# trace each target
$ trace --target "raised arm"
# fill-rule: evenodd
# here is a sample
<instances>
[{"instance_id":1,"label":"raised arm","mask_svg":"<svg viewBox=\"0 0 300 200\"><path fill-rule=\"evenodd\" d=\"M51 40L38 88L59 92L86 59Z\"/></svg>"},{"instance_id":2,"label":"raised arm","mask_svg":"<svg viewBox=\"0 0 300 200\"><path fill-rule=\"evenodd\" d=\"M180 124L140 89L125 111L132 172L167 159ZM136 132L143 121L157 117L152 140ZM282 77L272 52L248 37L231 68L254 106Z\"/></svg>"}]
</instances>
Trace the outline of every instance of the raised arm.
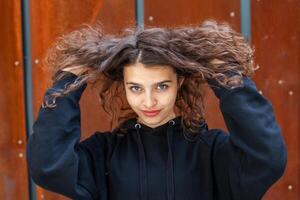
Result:
<instances>
[{"instance_id":1,"label":"raised arm","mask_svg":"<svg viewBox=\"0 0 300 200\"><path fill-rule=\"evenodd\" d=\"M79 143L80 137L80 112L79 101L82 93L87 85L83 85L78 89L70 93L64 97L57 98L55 108L45 108L41 107L36 121L33 126L33 133L29 138L27 146L27 160L30 172L34 182L44 188L64 195L73 199L84 199L82 200L98 199L95 178L92 171L93 159L88 149L83 143ZM47 90L45 97L53 92L63 88L65 84L72 82L76 79L76 75L70 73L67 77L59 81L51 88Z\"/></svg>"},{"instance_id":2,"label":"raised arm","mask_svg":"<svg viewBox=\"0 0 300 200\"><path fill-rule=\"evenodd\" d=\"M257 91L255 84L250 77L243 76L244 86L232 89L229 89L212 87L216 95L220 100L220 108L229 131L230 135L225 135L220 131L215 141L214 156L214 164L219 194L230 199L235 199L252 200L261 199L263 195L271 185L281 177L285 168L287 160L287 150L279 127L276 121L271 103Z\"/></svg>"}]
</instances>

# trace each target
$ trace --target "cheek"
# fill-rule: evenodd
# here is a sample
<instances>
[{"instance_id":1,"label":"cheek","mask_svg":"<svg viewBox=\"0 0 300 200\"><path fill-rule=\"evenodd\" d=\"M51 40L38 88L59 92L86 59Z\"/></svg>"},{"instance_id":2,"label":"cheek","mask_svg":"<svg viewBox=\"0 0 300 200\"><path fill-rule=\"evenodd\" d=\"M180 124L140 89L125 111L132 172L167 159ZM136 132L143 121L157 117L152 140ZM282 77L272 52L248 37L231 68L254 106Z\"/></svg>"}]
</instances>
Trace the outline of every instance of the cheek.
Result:
<instances>
[{"instance_id":1,"label":"cheek","mask_svg":"<svg viewBox=\"0 0 300 200\"><path fill-rule=\"evenodd\" d=\"M139 104L139 98L137 98L137 95L135 95L129 92L126 92L126 98L129 105L133 108L138 106Z\"/></svg>"},{"instance_id":2,"label":"cheek","mask_svg":"<svg viewBox=\"0 0 300 200\"><path fill-rule=\"evenodd\" d=\"M160 96L159 100L160 104L165 106L168 107L172 107L174 104L176 100L176 95L178 94L174 91L169 91L169 92L165 94Z\"/></svg>"}]
</instances>

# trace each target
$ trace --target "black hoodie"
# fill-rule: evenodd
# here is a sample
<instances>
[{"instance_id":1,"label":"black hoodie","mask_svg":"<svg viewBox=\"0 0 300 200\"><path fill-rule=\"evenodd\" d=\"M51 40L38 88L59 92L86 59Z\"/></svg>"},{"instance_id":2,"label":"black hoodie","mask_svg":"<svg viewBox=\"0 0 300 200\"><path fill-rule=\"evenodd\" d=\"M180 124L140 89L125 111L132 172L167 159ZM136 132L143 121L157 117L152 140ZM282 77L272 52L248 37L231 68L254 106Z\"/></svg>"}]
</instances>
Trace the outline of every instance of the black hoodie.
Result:
<instances>
[{"instance_id":1,"label":"black hoodie","mask_svg":"<svg viewBox=\"0 0 300 200\"><path fill-rule=\"evenodd\" d=\"M97 132L88 138L80 142L80 111L79 100L86 85L56 100L57 108L41 108L27 145L27 159L30 173L34 181L43 188L62 194L73 199L84 200L194 200L198 199L209 200L229 200L233 199L242 200L253 200L260 199L269 187L282 176L286 165L287 157L286 147L274 115L271 103L267 99L257 92L254 82L248 77L244 77L244 83L242 87L232 89L218 88L212 88L220 101L220 107L230 134L218 129L208 129L206 122L201 125L195 138L184 132L182 126L182 118L179 116L160 126L153 128L137 123L136 119L129 119L120 125L127 130L127 134L121 134L119 129L109 132ZM69 74L69 76L58 82L46 92L45 99L52 92L63 88L65 84L73 82L77 76Z\"/></svg>"}]
</instances>

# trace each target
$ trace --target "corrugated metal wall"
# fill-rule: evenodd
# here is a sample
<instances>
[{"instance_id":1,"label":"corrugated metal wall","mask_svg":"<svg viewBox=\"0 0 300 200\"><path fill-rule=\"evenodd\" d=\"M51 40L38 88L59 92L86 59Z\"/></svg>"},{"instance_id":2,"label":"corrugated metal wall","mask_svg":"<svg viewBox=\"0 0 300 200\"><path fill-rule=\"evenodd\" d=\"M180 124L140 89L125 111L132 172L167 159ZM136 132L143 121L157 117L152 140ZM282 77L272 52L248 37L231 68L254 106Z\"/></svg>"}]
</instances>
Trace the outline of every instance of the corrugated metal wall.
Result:
<instances>
[{"instance_id":1,"label":"corrugated metal wall","mask_svg":"<svg viewBox=\"0 0 300 200\"><path fill-rule=\"evenodd\" d=\"M275 113L282 129L288 146L289 155L288 166L284 177L273 186L266 195L264 199L298 199L300 195L299 186L300 174L299 123L300 61L300 0L276 0L271 2L266 0L252 0L251 5L251 35L251 40L256 49L255 60L260 67L254 79L262 93L273 102ZM1 14L0 23L1 28L0 35L0 78L0 118L1 122L0 131L0 199L29 199L28 178L25 157L26 133L23 50L22 51L21 5L20 1L14 0L9 1L1 0L0 5ZM100 19L110 33L115 33L128 26L133 26L136 22L136 8L134 0L81 0L74 1L68 0L62 1L58 0L46 1L31 0L29 5L30 9L31 38L32 94L33 112L36 117L45 90L49 84L49 71L42 61L46 50L58 35L75 29L83 23L92 23ZM196 24L208 18L229 22L235 29L241 31L241 7L240 0L223 1L219 0L204 1L196 0L185 1L181 0L144 0L144 25L159 26L172 26L188 24ZM89 101L97 98L97 90L88 87L82 98L82 128L85 138L97 130L106 130L110 126L104 113L100 108L97 101ZM206 103L208 124L211 128L218 127L226 129L223 119L218 107L218 102L209 89ZM37 199L67 199L61 196L47 191L37 187Z\"/></svg>"}]
</instances>

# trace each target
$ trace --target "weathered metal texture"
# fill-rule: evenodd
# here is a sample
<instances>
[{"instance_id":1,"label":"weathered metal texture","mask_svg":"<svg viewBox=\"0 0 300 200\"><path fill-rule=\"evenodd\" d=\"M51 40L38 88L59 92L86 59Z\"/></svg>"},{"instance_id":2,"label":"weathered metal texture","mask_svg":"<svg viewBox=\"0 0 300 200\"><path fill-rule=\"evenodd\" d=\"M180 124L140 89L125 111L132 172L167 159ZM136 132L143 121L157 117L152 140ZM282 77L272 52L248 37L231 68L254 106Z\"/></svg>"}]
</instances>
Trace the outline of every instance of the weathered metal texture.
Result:
<instances>
[{"instance_id":1,"label":"weathered metal texture","mask_svg":"<svg viewBox=\"0 0 300 200\"><path fill-rule=\"evenodd\" d=\"M43 61L46 51L55 40L56 37L69 32L79 27L83 24L93 24L99 20L104 26L107 33L116 33L128 26L134 26L135 22L135 5L133 0L117 0L105 1L101 0L97 1L93 0L77 1L75 2L71 0L63 1L58 0L50 1L45 1L31 0L31 30L32 43L33 87L33 92L34 112L36 117L38 111L46 88L50 86L50 77L49 70L45 65ZM97 88L88 87L84 93L81 100L82 122L82 139L87 137L96 131L107 130L109 127L109 120L107 115L100 109L100 105L98 99L98 92ZM55 194L39 188L37 198L40 199L67 199L59 195Z\"/></svg>"},{"instance_id":2,"label":"weathered metal texture","mask_svg":"<svg viewBox=\"0 0 300 200\"><path fill-rule=\"evenodd\" d=\"M255 55L256 64L260 66L255 77L258 87L266 97L270 99L273 105L276 116L281 128L288 147L288 165L285 173L282 179L275 184L269 192L265 195L265 199L279 200L280 199L300 199L300 193L299 184L300 176L300 128L299 126L300 112L299 108L300 98L299 94L300 90L300 33L300 0L276 1L271 1L256 0L252 2L252 41L256 50Z\"/></svg>"},{"instance_id":3,"label":"weathered metal texture","mask_svg":"<svg viewBox=\"0 0 300 200\"><path fill-rule=\"evenodd\" d=\"M210 19L216 20L222 22L227 22L231 24L235 29L240 30L240 0L224 1L213 0L211 1L204 1L194 0L188 1L176 0L172 1L146 0L144 4L145 4L145 21L144 19L146 25L163 26L172 26L194 24L200 24L203 20Z\"/></svg>"},{"instance_id":4,"label":"weathered metal texture","mask_svg":"<svg viewBox=\"0 0 300 200\"><path fill-rule=\"evenodd\" d=\"M0 129L0 199L19 199L24 200L28 199L28 191L27 170L25 156L26 137L24 105L23 78L22 44L21 15L20 1L14 0L9 1L0 1L0 8L1 12L0 25L2 27L0 33L0 42L1 46L0 51L0 89L1 93L0 98L0 120L1 122Z\"/></svg>"}]
</instances>

